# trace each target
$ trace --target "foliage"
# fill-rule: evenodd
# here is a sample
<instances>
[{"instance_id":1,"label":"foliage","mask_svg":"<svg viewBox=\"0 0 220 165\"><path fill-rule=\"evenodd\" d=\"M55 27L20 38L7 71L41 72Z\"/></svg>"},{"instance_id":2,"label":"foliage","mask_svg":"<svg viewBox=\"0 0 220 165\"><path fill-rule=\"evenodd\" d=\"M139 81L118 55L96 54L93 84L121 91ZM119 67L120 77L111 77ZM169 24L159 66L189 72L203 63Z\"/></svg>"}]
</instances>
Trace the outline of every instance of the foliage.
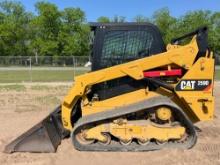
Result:
<instances>
[{"instance_id":1,"label":"foliage","mask_svg":"<svg viewBox=\"0 0 220 165\"><path fill-rule=\"evenodd\" d=\"M22 4L18 2L14 2L4 1L0 3L0 51L1 55L6 56L10 55L13 56L22 55L20 54L26 55L29 53L27 48L28 40L28 34L29 28L28 30L28 25L32 17L32 13L25 12L25 10Z\"/></svg>"},{"instance_id":2,"label":"foliage","mask_svg":"<svg viewBox=\"0 0 220 165\"><path fill-rule=\"evenodd\" d=\"M220 12L218 12L214 13L211 17L211 24L213 25L212 28L212 37L210 37L210 42L212 43L214 51L219 54L220 54Z\"/></svg>"},{"instance_id":3,"label":"foliage","mask_svg":"<svg viewBox=\"0 0 220 165\"><path fill-rule=\"evenodd\" d=\"M150 19L142 15L138 15L134 17L133 21L136 22L140 22L138 23L145 22L150 22Z\"/></svg>"},{"instance_id":4,"label":"foliage","mask_svg":"<svg viewBox=\"0 0 220 165\"><path fill-rule=\"evenodd\" d=\"M35 4L37 15L26 11L24 7L20 2L6 0L0 1L0 56L35 56L37 64L38 56L76 56L89 55L90 30L89 26L86 22L85 14L81 9L72 7L61 10L54 4L46 1L39 1ZM168 44L172 39L194 30L201 26L209 26L209 43L211 48L218 54L220 54L220 12L215 12L200 10L188 12L180 17L172 16L168 8L163 8L153 13L152 17L149 18L143 15L138 15L133 18L133 21L138 22L150 22L156 25L160 30L166 44ZM113 22L118 23L127 21L124 16L115 15L113 18L102 16L97 19L98 22L106 23Z\"/></svg>"},{"instance_id":5,"label":"foliage","mask_svg":"<svg viewBox=\"0 0 220 165\"><path fill-rule=\"evenodd\" d=\"M211 49L217 53L220 52L220 41L219 43L220 37L220 13L214 13L210 11L199 10L186 13L186 14L179 18L172 17L169 12L169 10L165 8L155 12L153 19L153 23L156 24L159 28L166 44L170 42L172 38L176 38L177 37L193 31L199 27L206 26L209 28L209 45Z\"/></svg>"},{"instance_id":6,"label":"foliage","mask_svg":"<svg viewBox=\"0 0 220 165\"><path fill-rule=\"evenodd\" d=\"M126 22L126 17L122 16L115 15L113 18L105 17L107 16L102 16L97 19L97 22L104 23L111 23L109 22L117 23L121 23Z\"/></svg>"},{"instance_id":7,"label":"foliage","mask_svg":"<svg viewBox=\"0 0 220 165\"><path fill-rule=\"evenodd\" d=\"M89 34L90 30L89 26L85 24L85 13L78 8L65 8L64 10L60 11L56 5L45 1L35 3L37 14L36 16L31 13L26 12L22 4L18 2L10 1L4 1L0 3L0 51L1 55L8 56L24 56L33 55L37 58L39 56L63 56L74 55L79 56L84 55L88 55L89 49Z\"/></svg>"},{"instance_id":8,"label":"foliage","mask_svg":"<svg viewBox=\"0 0 220 165\"><path fill-rule=\"evenodd\" d=\"M66 8L62 13L62 19L64 22L61 27L61 29L59 35L60 46L62 47L62 51L59 53L62 55L68 56L69 55L87 55L87 54L89 50L89 39L90 29L88 25L84 24L81 23L85 21L85 16L83 11L82 11L78 8Z\"/></svg>"},{"instance_id":9,"label":"foliage","mask_svg":"<svg viewBox=\"0 0 220 165\"><path fill-rule=\"evenodd\" d=\"M172 38L177 36L178 35L180 34L176 33L176 25L178 21L177 19L171 16L169 11L168 8L163 8L163 9L156 11L153 15L153 23L159 27L157 28L159 28L164 39L165 43L169 43Z\"/></svg>"},{"instance_id":10,"label":"foliage","mask_svg":"<svg viewBox=\"0 0 220 165\"><path fill-rule=\"evenodd\" d=\"M39 2L35 5L38 13L38 16L34 18L31 22L31 29L33 29L33 39L31 42L31 48L35 51L41 55L48 55L46 56L58 55L59 51L59 41L57 40L61 23L60 15L61 17L61 15L57 7L53 4L52 4L45 2Z\"/></svg>"},{"instance_id":11,"label":"foliage","mask_svg":"<svg viewBox=\"0 0 220 165\"><path fill-rule=\"evenodd\" d=\"M218 12L214 12L201 10L188 12L184 15L178 18L174 17L171 16L169 11L167 8L163 8L163 9L156 11L153 16L152 22L159 27L160 30L164 40L167 45L171 40L172 39L178 37L195 30L196 29L203 26L207 26L209 29L209 45L210 47L214 52L219 54L220 50L220 41L219 43L220 37L220 13Z\"/></svg>"},{"instance_id":12,"label":"foliage","mask_svg":"<svg viewBox=\"0 0 220 165\"><path fill-rule=\"evenodd\" d=\"M126 17L122 16L115 15L112 19L111 22L120 23L121 23L126 21Z\"/></svg>"},{"instance_id":13,"label":"foliage","mask_svg":"<svg viewBox=\"0 0 220 165\"><path fill-rule=\"evenodd\" d=\"M102 16L98 18L97 21L98 22L103 23L107 23L111 22L110 18L103 16Z\"/></svg>"},{"instance_id":14,"label":"foliage","mask_svg":"<svg viewBox=\"0 0 220 165\"><path fill-rule=\"evenodd\" d=\"M170 41L174 38L178 37L195 30L196 29L202 26L208 26L209 30L209 45L212 50L217 54L220 54L220 12L215 12L200 10L188 12L184 15L180 17L172 17L168 8L163 8L159 10L158 10L153 13L153 16L149 18L143 15L138 15L133 18L133 21L138 23L143 22L150 22L156 25L159 29L161 33L165 43L166 44L170 43ZM119 17L117 16L112 19L104 16L100 17L99 16L98 22L126 22L126 21L125 17Z\"/></svg>"}]
</instances>

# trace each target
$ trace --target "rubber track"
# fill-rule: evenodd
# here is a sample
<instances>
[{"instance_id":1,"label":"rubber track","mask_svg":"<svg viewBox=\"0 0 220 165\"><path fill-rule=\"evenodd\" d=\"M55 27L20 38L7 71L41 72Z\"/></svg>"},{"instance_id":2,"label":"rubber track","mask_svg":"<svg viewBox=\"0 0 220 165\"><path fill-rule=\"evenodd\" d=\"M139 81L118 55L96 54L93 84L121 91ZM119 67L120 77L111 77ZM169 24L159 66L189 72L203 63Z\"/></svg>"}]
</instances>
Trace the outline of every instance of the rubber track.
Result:
<instances>
[{"instance_id":1,"label":"rubber track","mask_svg":"<svg viewBox=\"0 0 220 165\"><path fill-rule=\"evenodd\" d=\"M192 148L195 144L197 140L196 131L192 123L185 114L179 106L178 106L174 103L168 97L160 96L143 101L123 107L118 107L112 110L108 110L108 111L90 115L88 116L83 117L79 119L74 128L74 129L71 134L72 143L77 150L84 151L147 151L158 150L164 148L178 148L187 149ZM109 121L121 116L123 116L131 113L135 113L141 111L143 111L143 109L149 109L155 107L163 105L171 107L174 112L178 117L179 121L188 129L186 129L189 136L186 141L182 142L169 142L163 145L159 145L154 142L149 142L151 143L145 146L142 146L134 142L127 146L122 145L118 142L112 141L109 145L105 146L98 143L94 143L89 145L82 145L76 140L75 135L82 129L86 127L88 127L94 124L99 124L103 123L107 120Z\"/></svg>"}]
</instances>

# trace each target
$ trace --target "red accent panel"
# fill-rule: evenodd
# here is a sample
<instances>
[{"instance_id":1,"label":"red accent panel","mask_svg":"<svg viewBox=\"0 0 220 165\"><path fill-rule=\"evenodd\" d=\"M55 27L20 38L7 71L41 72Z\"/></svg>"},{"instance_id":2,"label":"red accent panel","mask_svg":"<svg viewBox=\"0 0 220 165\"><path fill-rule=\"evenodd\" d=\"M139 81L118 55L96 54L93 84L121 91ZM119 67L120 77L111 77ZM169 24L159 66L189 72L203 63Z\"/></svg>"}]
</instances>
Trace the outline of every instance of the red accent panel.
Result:
<instances>
[{"instance_id":1,"label":"red accent panel","mask_svg":"<svg viewBox=\"0 0 220 165\"><path fill-rule=\"evenodd\" d=\"M204 91L208 91L212 88L212 84L211 84L205 88Z\"/></svg>"},{"instance_id":2,"label":"red accent panel","mask_svg":"<svg viewBox=\"0 0 220 165\"><path fill-rule=\"evenodd\" d=\"M146 77L155 77L170 76L181 76L182 74L182 70L180 69L174 69L172 70L167 70L155 71L151 71L143 72L145 78Z\"/></svg>"}]
</instances>

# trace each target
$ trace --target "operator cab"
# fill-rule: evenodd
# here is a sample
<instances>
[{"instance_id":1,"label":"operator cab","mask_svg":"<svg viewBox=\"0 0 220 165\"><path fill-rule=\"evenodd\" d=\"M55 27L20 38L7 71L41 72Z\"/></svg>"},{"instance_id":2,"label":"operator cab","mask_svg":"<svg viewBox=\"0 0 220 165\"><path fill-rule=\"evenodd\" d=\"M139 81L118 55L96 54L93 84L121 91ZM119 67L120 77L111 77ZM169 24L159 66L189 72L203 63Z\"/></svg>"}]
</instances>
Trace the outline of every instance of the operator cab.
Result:
<instances>
[{"instance_id":1,"label":"operator cab","mask_svg":"<svg viewBox=\"0 0 220 165\"><path fill-rule=\"evenodd\" d=\"M91 56L92 62L92 71L107 68L116 65L124 63L156 54L158 54L166 51L165 45L163 41L160 33L158 28L154 25L149 23L89 23L94 36L92 52ZM115 96L134 91L145 87L145 82L139 82L127 76L121 78L98 84L97 84L92 87L91 98L95 95L101 100L110 98Z\"/></svg>"},{"instance_id":2,"label":"operator cab","mask_svg":"<svg viewBox=\"0 0 220 165\"><path fill-rule=\"evenodd\" d=\"M105 68L124 63L138 59L155 54L161 53L165 51L165 45L163 41L160 33L157 27L152 24L148 23L90 23L91 28L94 33L93 49L92 56L92 71Z\"/></svg>"}]
</instances>

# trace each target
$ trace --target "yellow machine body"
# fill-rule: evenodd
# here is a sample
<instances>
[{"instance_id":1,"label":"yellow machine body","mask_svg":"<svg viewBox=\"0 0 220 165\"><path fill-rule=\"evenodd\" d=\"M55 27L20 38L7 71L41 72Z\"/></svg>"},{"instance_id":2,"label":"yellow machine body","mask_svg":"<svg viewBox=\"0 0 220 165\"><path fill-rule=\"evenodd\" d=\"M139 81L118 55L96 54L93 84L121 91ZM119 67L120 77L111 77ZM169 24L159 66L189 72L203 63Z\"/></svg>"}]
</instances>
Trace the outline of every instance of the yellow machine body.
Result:
<instances>
[{"instance_id":1,"label":"yellow machine body","mask_svg":"<svg viewBox=\"0 0 220 165\"><path fill-rule=\"evenodd\" d=\"M71 116L73 108L78 99L82 97L82 115L84 116L97 113L129 104L161 95L169 96L173 94L173 99L179 106L183 108L188 117L194 122L206 120L210 120L213 118L214 108L213 86L214 84L214 61L212 54L209 56L202 57L194 63L196 57L198 52L198 48L195 36L190 43L184 46L177 46L167 45L167 52L137 60L108 68L82 75L75 78L74 84L68 95L65 98L62 105L62 118L63 126L70 131L74 127L71 122ZM171 93L165 89L161 88L156 91L148 91L148 89L144 89L111 98L106 100L89 102L86 96L87 92L89 91L91 86L102 82L118 78L125 76L129 76L137 80L144 78L143 71L155 68L165 66L169 68L173 66L178 66L188 71L181 79L186 80L186 84L179 84L185 87L184 90L179 91L175 91L175 94ZM208 79L211 83L208 88L202 91L194 91L190 89L193 84L193 80L201 80L202 84ZM178 84L172 84L175 88Z\"/></svg>"},{"instance_id":2,"label":"yellow machine body","mask_svg":"<svg viewBox=\"0 0 220 165\"><path fill-rule=\"evenodd\" d=\"M92 151L145 151L162 149L164 145L183 148L192 148L196 142L196 130L193 124L200 121L205 121L213 119L214 113L214 97L213 97L215 61L212 52L207 49L206 36L207 28L203 28L187 35L194 36L187 45L168 44L165 52L142 58L125 63L90 72L76 77L73 85L60 106L46 118L38 124L6 146L5 152L9 153L18 151L39 152L55 152L62 139L71 136L74 147L79 150ZM136 82L139 86L133 90L115 95L104 99L99 99L98 93L92 92L94 86L114 80L118 80L122 78L128 78ZM153 77L154 72L157 76ZM120 86L116 89L120 90Z\"/></svg>"}]
</instances>

